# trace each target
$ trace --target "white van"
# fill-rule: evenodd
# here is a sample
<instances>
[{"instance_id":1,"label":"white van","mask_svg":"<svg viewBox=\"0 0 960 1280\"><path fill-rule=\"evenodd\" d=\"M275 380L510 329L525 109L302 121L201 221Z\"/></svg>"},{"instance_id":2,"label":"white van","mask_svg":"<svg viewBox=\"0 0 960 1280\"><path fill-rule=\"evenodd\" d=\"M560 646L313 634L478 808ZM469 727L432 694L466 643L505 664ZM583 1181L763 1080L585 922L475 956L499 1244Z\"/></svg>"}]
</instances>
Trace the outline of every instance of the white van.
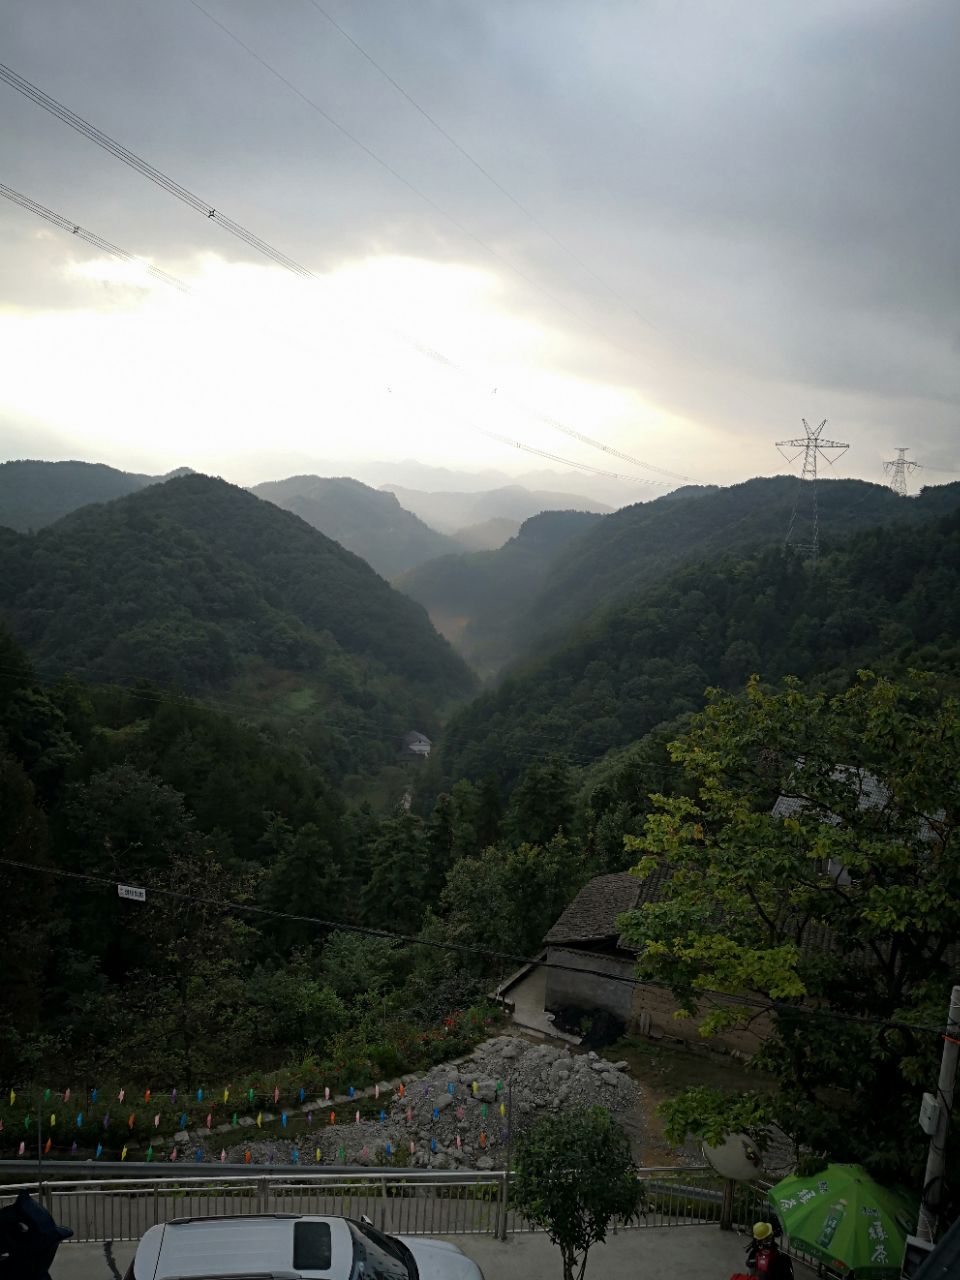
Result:
<instances>
[{"instance_id":1,"label":"white van","mask_svg":"<svg viewBox=\"0 0 960 1280\"><path fill-rule=\"evenodd\" d=\"M143 1237L124 1280L484 1280L480 1268L451 1243L423 1237L390 1236L377 1230L367 1219L274 1214L175 1220L149 1228Z\"/></svg>"}]
</instances>

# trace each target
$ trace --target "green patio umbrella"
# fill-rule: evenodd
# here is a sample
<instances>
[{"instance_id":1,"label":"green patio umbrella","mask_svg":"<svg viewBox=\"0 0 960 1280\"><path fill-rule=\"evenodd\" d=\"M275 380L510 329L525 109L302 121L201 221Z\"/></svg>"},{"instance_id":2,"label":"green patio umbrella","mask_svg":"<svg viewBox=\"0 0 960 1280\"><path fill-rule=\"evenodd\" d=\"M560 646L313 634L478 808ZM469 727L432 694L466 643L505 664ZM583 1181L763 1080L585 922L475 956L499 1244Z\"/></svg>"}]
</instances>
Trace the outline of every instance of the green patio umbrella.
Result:
<instances>
[{"instance_id":1,"label":"green patio umbrella","mask_svg":"<svg viewBox=\"0 0 960 1280\"><path fill-rule=\"evenodd\" d=\"M908 1196L885 1188L876 1183L859 1164L831 1164L813 1177L788 1176L767 1192L793 1248L843 1273L855 1272L856 1280L883 1280L899 1277L906 1236L917 1218Z\"/></svg>"}]
</instances>

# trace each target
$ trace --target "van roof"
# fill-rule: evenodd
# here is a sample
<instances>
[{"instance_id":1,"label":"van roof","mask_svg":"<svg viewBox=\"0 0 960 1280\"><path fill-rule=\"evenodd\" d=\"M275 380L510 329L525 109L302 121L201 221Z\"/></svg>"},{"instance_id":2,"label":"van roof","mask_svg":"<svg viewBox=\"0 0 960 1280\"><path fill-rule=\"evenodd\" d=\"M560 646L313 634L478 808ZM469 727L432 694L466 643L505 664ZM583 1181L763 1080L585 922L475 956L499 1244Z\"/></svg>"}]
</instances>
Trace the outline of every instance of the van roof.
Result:
<instances>
[{"instance_id":1,"label":"van roof","mask_svg":"<svg viewBox=\"0 0 960 1280\"><path fill-rule=\"evenodd\" d=\"M212 1219L181 1219L150 1228L141 1241L135 1262L137 1280L198 1280L213 1277L302 1277L312 1280L349 1280L353 1262L353 1242L348 1225L342 1218L290 1215L242 1215Z\"/></svg>"}]
</instances>

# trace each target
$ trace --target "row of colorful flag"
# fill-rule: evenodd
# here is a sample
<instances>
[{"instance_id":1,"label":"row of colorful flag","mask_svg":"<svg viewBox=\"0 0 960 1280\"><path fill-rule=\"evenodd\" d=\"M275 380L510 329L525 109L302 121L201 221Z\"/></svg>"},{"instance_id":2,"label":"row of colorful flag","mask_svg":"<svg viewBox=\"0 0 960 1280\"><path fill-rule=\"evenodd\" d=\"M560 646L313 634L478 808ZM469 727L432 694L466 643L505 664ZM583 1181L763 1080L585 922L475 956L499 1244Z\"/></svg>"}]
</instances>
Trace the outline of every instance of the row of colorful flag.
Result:
<instances>
[{"instance_id":1,"label":"row of colorful flag","mask_svg":"<svg viewBox=\"0 0 960 1280\"><path fill-rule=\"evenodd\" d=\"M43 1093L43 1102L48 1104L53 1097L61 1097L64 1104L69 1104L73 1091L68 1086L61 1094L46 1087ZM170 1092L170 1104L175 1106L179 1098L184 1101L193 1091L183 1093L174 1088ZM142 1092L145 1105L161 1096L148 1087ZM222 1092L222 1104L226 1106L231 1096L232 1086L226 1086ZM99 1092L96 1087L89 1090L90 1105L97 1105ZM11 1108L15 1105L18 1096L15 1088L11 1086L8 1097ZM253 1105L256 1096L254 1088L250 1087L246 1092L247 1103ZM117 1095L118 1102L122 1104L127 1100L127 1090L121 1086ZM297 1101L302 1105L306 1098L306 1090L302 1085L297 1092ZM350 1085L345 1096L348 1100L355 1098L360 1092ZM401 1082L396 1091L400 1099L404 1099L407 1092L406 1086ZM281 1095L279 1086L275 1085L273 1091L273 1103L278 1105ZM446 1091L453 1096L456 1091L456 1082L451 1081L446 1083ZM205 1095L203 1087L196 1089L196 1102L203 1103ZM470 1086L473 1097L478 1096L479 1084L475 1079ZM325 1086L323 1091L324 1101L329 1102L331 1098L330 1086ZM499 1095L504 1090L503 1080L496 1080L495 1091ZM381 1089L377 1083L373 1088L373 1097L379 1100ZM432 1088L426 1084L423 1088L423 1098L429 1098ZM208 1103L214 1099L214 1094L207 1093ZM136 1095L130 1093L130 1101Z\"/></svg>"}]
</instances>

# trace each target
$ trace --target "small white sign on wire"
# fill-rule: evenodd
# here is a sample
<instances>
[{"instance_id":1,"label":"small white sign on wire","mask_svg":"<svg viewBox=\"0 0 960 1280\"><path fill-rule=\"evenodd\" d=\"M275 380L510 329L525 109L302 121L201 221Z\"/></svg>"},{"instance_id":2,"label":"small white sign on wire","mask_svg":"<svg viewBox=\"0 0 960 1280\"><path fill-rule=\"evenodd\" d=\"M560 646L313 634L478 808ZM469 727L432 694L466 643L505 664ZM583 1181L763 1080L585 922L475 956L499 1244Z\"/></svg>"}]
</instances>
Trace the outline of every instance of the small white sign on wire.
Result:
<instances>
[{"instance_id":1,"label":"small white sign on wire","mask_svg":"<svg viewBox=\"0 0 960 1280\"><path fill-rule=\"evenodd\" d=\"M146 892L145 888L137 887L118 883L117 888L119 897L136 901L144 902L146 898Z\"/></svg>"}]
</instances>

